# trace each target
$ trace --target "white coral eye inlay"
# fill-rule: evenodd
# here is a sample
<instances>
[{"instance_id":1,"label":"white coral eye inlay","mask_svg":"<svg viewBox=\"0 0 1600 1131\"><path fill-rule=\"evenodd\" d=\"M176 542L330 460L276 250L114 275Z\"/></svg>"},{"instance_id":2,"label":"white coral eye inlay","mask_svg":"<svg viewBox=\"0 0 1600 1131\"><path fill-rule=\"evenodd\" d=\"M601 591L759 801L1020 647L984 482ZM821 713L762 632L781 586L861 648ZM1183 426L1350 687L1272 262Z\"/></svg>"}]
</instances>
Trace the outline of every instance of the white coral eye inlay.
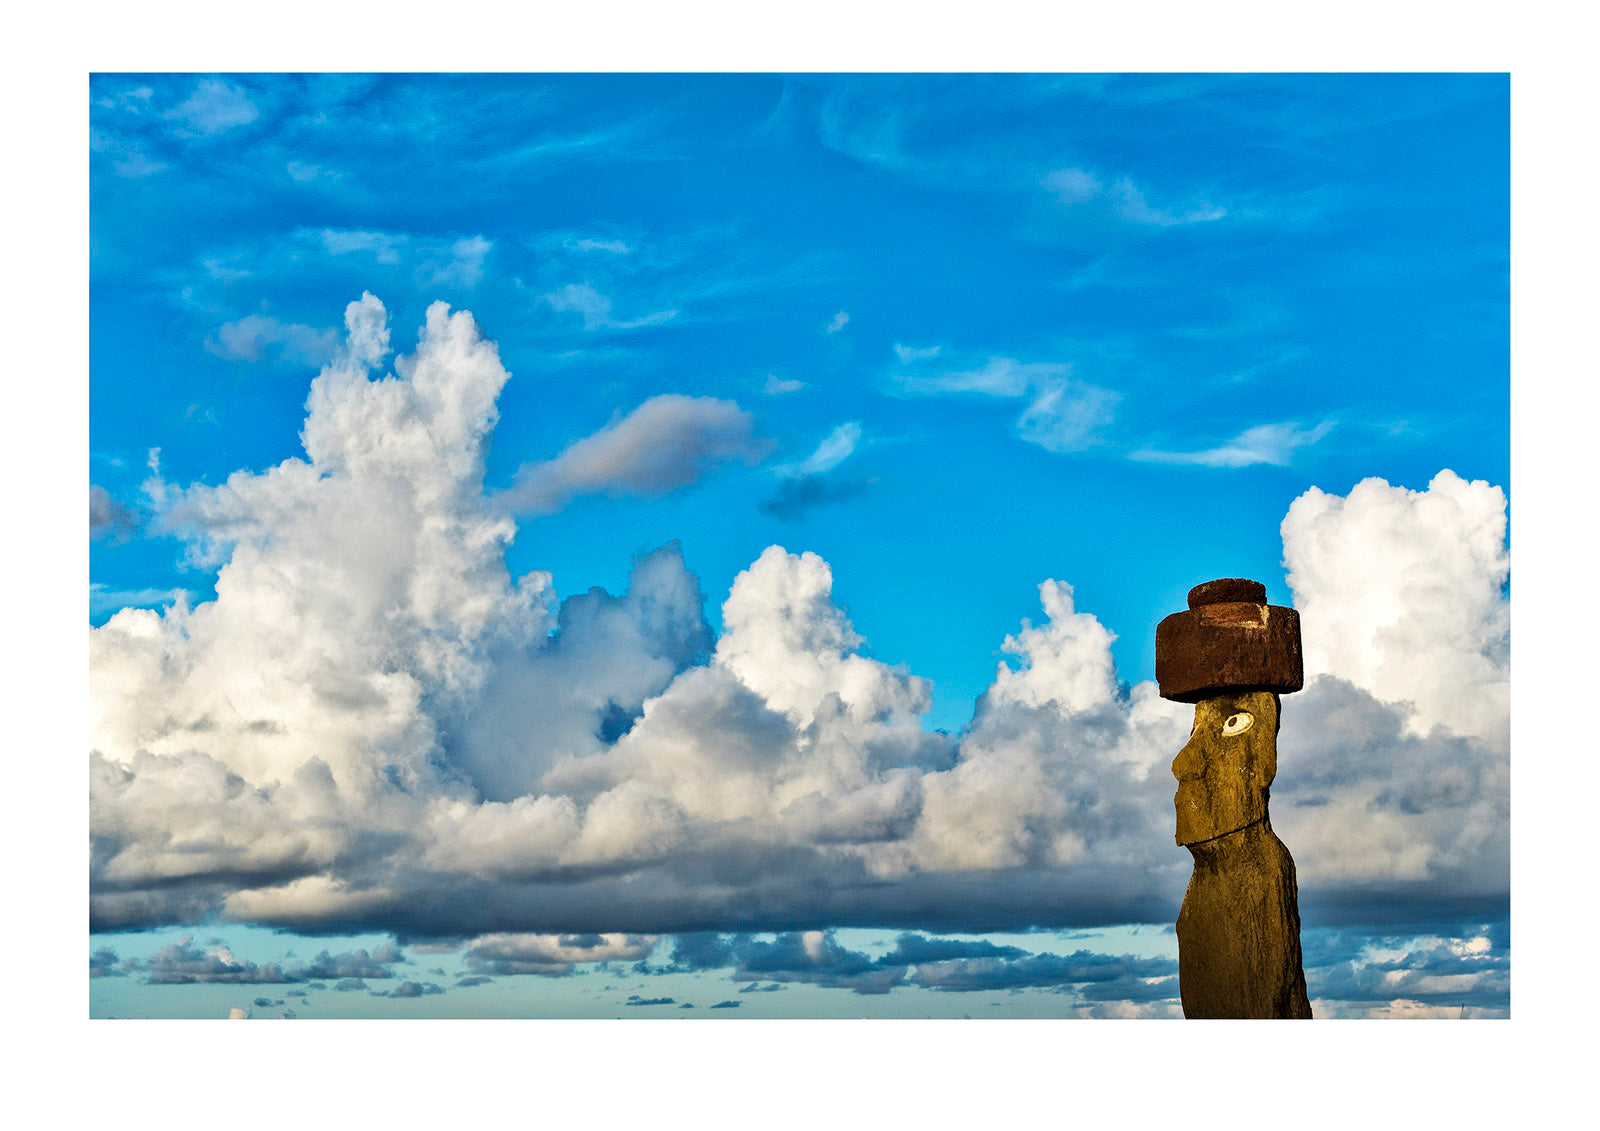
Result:
<instances>
[{"instance_id":1,"label":"white coral eye inlay","mask_svg":"<svg viewBox=\"0 0 1600 1131\"><path fill-rule=\"evenodd\" d=\"M1226 736L1231 736L1239 734L1247 730L1253 722L1253 716L1247 712L1239 712L1228 717L1224 723L1222 733Z\"/></svg>"}]
</instances>

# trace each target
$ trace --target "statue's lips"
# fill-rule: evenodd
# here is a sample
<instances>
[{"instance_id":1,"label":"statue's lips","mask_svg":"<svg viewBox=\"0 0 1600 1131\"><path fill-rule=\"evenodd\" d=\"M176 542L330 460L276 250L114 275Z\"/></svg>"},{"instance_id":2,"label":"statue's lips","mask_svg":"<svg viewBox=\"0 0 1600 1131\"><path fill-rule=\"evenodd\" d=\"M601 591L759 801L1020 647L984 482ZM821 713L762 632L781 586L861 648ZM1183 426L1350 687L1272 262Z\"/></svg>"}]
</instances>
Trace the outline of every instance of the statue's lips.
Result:
<instances>
[{"instance_id":1,"label":"statue's lips","mask_svg":"<svg viewBox=\"0 0 1600 1131\"><path fill-rule=\"evenodd\" d=\"M1182 845L1205 839L1204 835L1198 835L1195 826L1200 823L1200 815L1197 811L1197 793L1201 793L1199 780L1192 781L1187 780L1179 782L1174 798L1174 804L1176 815L1176 836L1178 845Z\"/></svg>"},{"instance_id":2,"label":"statue's lips","mask_svg":"<svg viewBox=\"0 0 1600 1131\"><path fill-rule=\"evenodd\" d=\"M1217 840L1258 822L1266 817L1265 805L1225 806L1221 808L1233 808L1233 812L1217 812L1217 800L1213 791L1207 788L1203 778L1180 780L1174 796L1176 844L1185 847Z\"/></svg>"}]
</instances>

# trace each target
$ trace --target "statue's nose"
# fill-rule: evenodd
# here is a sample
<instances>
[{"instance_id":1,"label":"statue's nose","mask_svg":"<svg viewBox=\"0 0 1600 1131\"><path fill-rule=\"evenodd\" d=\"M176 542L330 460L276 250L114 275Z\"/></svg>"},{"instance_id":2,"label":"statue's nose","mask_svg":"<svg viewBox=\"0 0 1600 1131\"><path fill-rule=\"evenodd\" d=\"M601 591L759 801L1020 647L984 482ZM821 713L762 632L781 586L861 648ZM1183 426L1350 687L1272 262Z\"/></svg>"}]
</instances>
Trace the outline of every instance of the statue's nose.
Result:
<instances>
[{"instance_id":1,"label":"statue's nose","mask_svg":"<svg viewBox=\"0 0 1600 1131\"><path fill-rule=\"evenodd\" d=\"M1173 760L1172 771L1175 778L1180 781L1196 780L1203 775L1204 765L1204 758L1199 748L1199 743L1192 737Z\"/></svg>"}]
</instances>

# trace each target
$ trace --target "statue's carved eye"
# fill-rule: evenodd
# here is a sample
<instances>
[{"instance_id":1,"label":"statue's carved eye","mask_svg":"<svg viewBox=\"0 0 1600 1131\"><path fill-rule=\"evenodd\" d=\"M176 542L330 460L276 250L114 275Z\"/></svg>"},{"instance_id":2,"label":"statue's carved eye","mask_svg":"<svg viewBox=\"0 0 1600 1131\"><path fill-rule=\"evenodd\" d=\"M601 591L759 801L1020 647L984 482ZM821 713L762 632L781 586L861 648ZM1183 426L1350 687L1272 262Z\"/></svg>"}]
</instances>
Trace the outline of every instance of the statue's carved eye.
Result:
<instances>
[{"instance_id":1,"label":"statue's carved eye","mask_svg":"<svg viewBox=\"0 0 1600 1131\"><path fill-rule=\"evenodd\" d=\"M1238 735L1249 729L1253 722L1253 716L1247 712L1239 712L1229 716L1223 724L1222 733L1226 736Z\"/></svg>"}]
</instances>

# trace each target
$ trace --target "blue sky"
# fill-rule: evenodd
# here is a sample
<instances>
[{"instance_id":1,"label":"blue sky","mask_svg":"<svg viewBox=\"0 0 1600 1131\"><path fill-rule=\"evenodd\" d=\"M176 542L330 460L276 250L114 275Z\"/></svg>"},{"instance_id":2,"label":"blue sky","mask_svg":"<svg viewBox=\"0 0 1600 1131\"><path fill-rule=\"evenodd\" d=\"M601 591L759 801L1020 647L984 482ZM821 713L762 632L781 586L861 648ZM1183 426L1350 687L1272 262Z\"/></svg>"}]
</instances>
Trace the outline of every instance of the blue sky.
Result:
<instances>
[{"instance_id":1,"label":"blue sky","mask_svg":"<svg viewBox=\"0 0 1600 1131\"><path fill-rule=\"evenodd\" d=\"M1509 492L1509 85L1505 75L1017 76L115 76L90 80L90 607L95 744L91 947L114 953L90 984L93 1015L276 1015L297 988L300 1014L478 1015L484 975L530 1015L632 1015L628 997L767 1015L1162 1015L1172 1010L1170 932L1188 861L1170 842L1170 761L1188 724L1150 695L1154 625L1201 579L1249 575L1305 614L1314 684L1287 702L1274 820L1301 869L1311 995L1325 1013L1506 1012L1506 497ZM311 955L402 951L363 992L307 991ZM413 351L425 320L435 352L398 372L409 398L381 404L361 390ZM203 956L220 948L296 981L243 982ZM198 981L170 984L157 973L193 952ZM1094 978L1049 956L1100 955ZM508 952L561 971L509 974ZM390 354L359 346L386 325ZM407 983L443 992L374 998Z\"/></svg>"}]
</instances>

